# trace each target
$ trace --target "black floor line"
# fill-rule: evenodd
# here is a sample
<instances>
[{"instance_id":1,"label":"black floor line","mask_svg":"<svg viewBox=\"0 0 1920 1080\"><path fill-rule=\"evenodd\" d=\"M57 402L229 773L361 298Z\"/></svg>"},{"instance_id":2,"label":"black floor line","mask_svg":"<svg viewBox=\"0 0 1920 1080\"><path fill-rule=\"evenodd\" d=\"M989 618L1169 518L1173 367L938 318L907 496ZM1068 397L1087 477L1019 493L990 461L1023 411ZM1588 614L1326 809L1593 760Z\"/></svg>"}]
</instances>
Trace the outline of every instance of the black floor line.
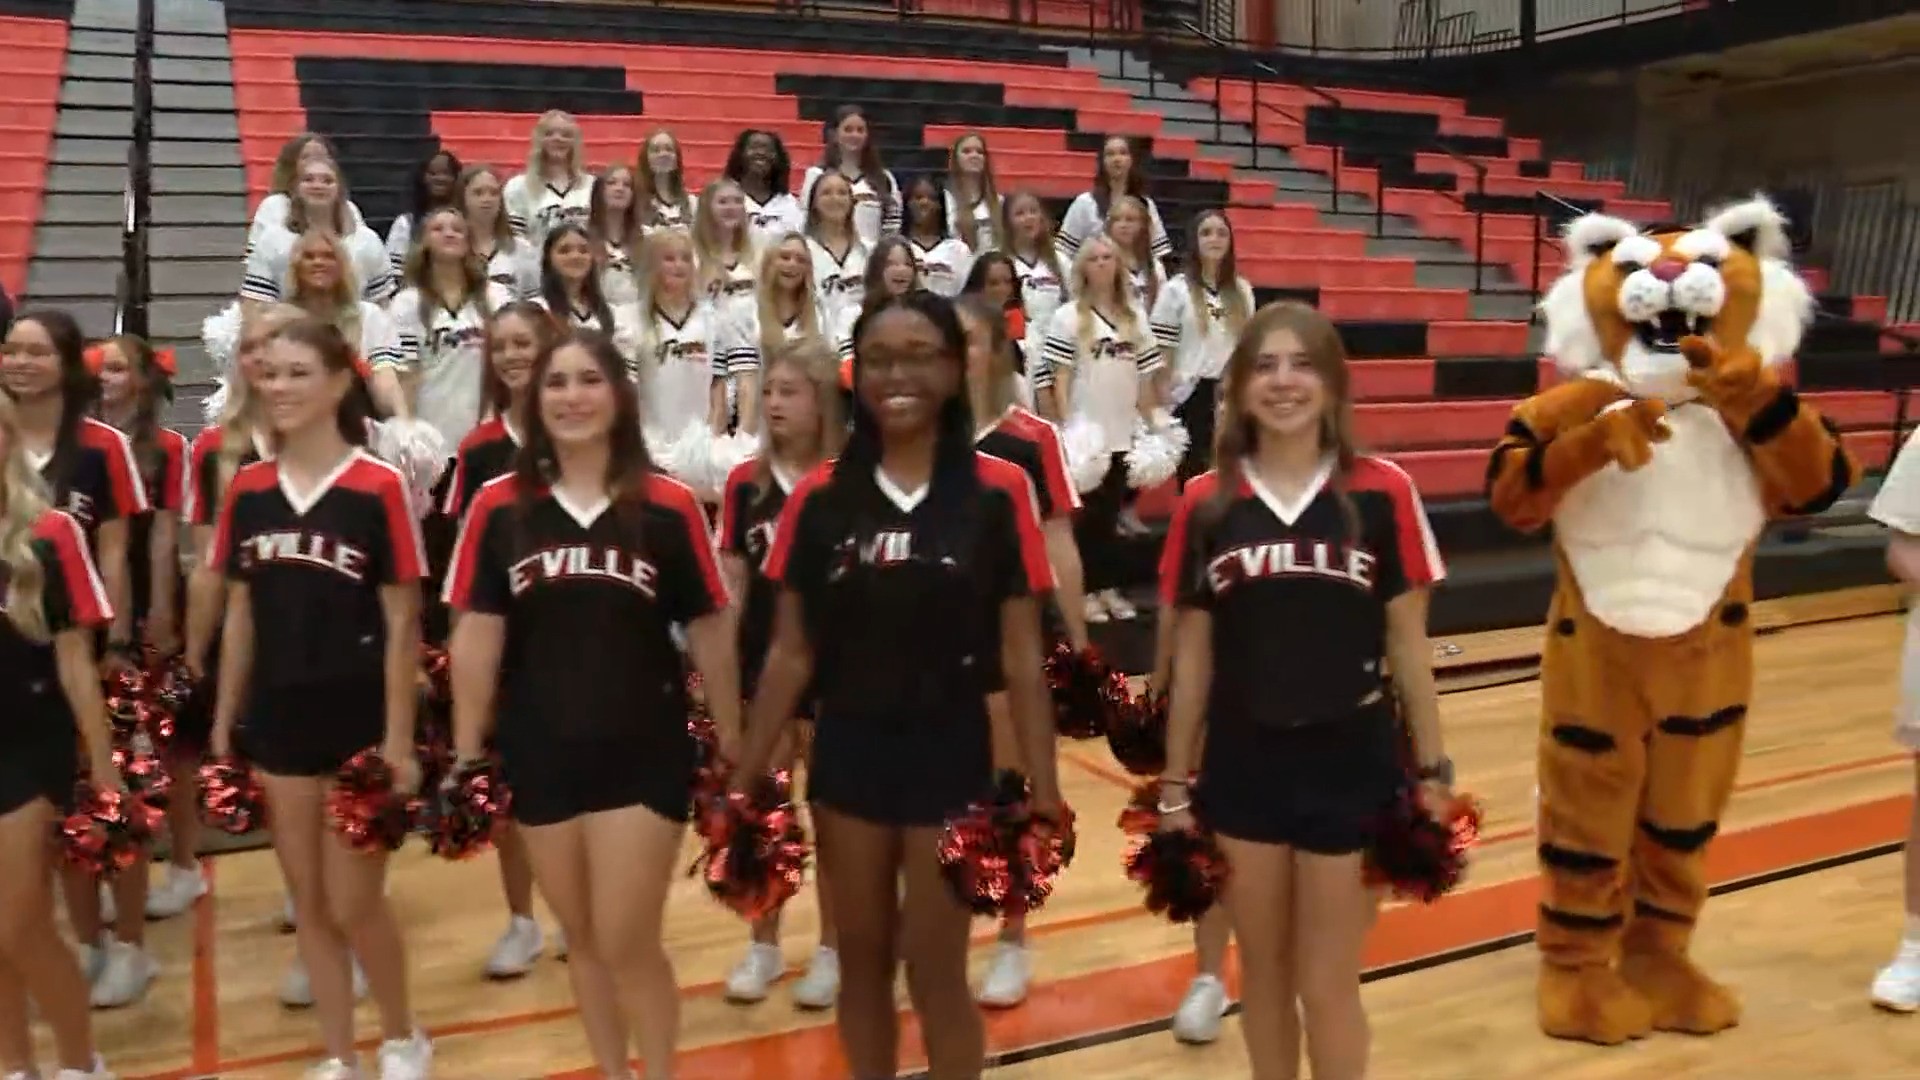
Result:
<instances>
[{"instance_id":1,"label":"black floor line","mask_svg":"<svg viewBox=\"0 0 1920 1080\"><path fill-rule=\"evenodd\" d=\"M1169 1031L1172 1016L990 1054L985 1064L989 1069L1035 1061ZM1902 842L1890 842L1730 881L1712 887L1709 895L1720 896L1901 852ZM1365 971L1360 981L1365 984L1496 953L1533 942L1534 932L1525 931ZM905 1075L899 1080L930 1080L925 1071ZM1241 1009L1238 1001L1231 1003L1226 1015L1236 1015Z\"/></svg>"}]
</instances>

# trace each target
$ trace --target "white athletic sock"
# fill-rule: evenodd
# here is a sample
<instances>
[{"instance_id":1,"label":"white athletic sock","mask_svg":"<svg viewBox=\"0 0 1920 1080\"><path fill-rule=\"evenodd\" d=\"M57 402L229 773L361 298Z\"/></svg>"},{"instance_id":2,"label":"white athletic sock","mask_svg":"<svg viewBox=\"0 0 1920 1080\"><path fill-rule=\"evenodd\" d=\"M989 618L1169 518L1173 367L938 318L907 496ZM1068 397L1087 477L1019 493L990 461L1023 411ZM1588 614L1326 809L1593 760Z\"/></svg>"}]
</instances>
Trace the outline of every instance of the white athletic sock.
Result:
<instances>
[{"instance_id":1,"label":"white athletic sock","mask_svg":"<svg viewBox=\"0 0 1920 1080\"><path fill-rule=\"evenodd\" d=\"M1903 950L1920 953L1920 913L1909 912L1906 918L1905 931L1903 942Z\"/></svg>"}]
</instances>

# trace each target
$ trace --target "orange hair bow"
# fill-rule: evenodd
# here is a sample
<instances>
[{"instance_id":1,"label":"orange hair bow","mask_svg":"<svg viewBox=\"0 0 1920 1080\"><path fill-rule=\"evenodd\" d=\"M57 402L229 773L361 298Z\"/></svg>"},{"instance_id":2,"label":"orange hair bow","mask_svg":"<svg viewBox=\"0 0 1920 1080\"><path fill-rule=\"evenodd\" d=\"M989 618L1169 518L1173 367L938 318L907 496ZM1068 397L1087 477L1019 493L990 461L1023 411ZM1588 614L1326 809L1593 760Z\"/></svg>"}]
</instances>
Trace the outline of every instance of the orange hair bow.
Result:
<instances>
[{"instance_id":1,"label":"orange hair bow","mask_svg":"<svg viewBox=\"0 0 1920 1080\"><path fill-rule=\"evenodd\" d=\"M153 350L153 362L156 368L171 378L177 375L178 371L177 357L175 351L172 347L161 347Z\"/></svg>"},{"instance_id":2,"label":"orange hair bow","mask_svg":"<svg viewBox=\"0 0 1920 1080\"><path fill-rule=\"evenodd\" d=\"M369 361L356 351L352 358L353 369L358 377L363 381L370 381L373 371Z\"/></svg>"},{"instance_id":3,"label":"orange hair bow","mask_svg":"<svg viewBox=\"0 0 1920 1080\"><path fill-rule=\"evenodd\" d=\"M85 347L83 354L83 363L89 373L98 376L104 367L104 345L96 344Z\"/></svg>"},{"instance_id":4,"label":"orange hair bow","mask_svg":"<svg viewBox=\"0 0 1920 1080\"><path fill-rule=\"evenodd\" d=\"M151 350L152 365L170 378L176 376L178 368L175 350L169 346ZM87 346L83 352L83 362L89 373L97 376L103 371L106 342Z\"/></svg>"}]
</instances>

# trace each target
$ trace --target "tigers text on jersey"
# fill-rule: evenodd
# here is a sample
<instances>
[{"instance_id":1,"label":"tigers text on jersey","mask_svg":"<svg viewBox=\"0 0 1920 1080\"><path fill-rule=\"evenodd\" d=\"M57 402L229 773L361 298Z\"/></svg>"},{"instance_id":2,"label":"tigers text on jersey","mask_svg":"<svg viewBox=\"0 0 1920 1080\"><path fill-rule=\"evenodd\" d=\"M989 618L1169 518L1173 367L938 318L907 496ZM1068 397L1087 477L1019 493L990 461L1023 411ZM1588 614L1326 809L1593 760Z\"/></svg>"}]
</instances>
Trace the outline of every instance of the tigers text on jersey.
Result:
<instances>
[{"instance_id":1,"label":"tigers text on jersey","mask_svg":"<svg viewBox=\"0 0 1920 1080\"><path fill-rule=\"evenodd\" d=\"M738 321L756 304L757 269L759 260L759 250L755 249L739 255L733 264L720 266L711 276L713 280L707 296L724 317ZM702 265L700 269L702 279L709 276L709 267Z\"/></svg>"},{"instance_id":2,"label":"tigers text on jersey","mask_svg":"<svg viewBox=\"0 0 1920 1080\"><path fill-rule=\"evenodd\" d=\"M740 558L747 568L748 585L739 616L738 647L744 697L750 695L763 666L771 642L778 589L765 573L765 564L775 536L780 515L797 480L759 456L737 465L727 479L722 497L719 544L721 551Z\"/></svg>"},{"instance_id":3,"label":"tigers text on jersey","mask_svg":"<svg viewBox=\"0 0 1920 1080\"><path fill-rule=\"evenodd\" d=\"M973 261L973 250L960 239L948 237L929 247L923 247L918 240L910 240L909 248L914 259L922 287L939 295L950 298L957 296L964 285Z\"/></svg>"},{"instance_id":4,"label":"tigers text on jersey","mask_svg":"<svg viewBox=\"0 0 1920 1080\"><path fill-rule=\"evenodd\" d=\"M396 333L400 368L412 376L415 415L435 428L448 446L457 446L480 417L487 315L513 299L506 288L489 282L483 303L471 297L456 310L449 310L437 297L430 300L423 320L421 293L411 286L399 293L389 311Z\"/></svg>"},{"instance_id":5,"label":"tigers text on jersey","mask_svg":"<svg viewBox=\"0 0 1920 1080\"><path fill-rule=\"evenodd\" d=\"M1037 354L1054 312L1068 299L1064 265L1058 269L1044 259L1028 260L1015 252L1011 254L1027 325L1027 346L1029 354Z\"/></svg>"},{"instance_id":6,"label":"tigers text on jersey","mask_svg":"<svg viewBox=\"0 0 1920 1080\"><path fill-rule=\"evenodd\" d=\"M836 316L843 311L861 307L869 246L859 242L850 243L843 255L837 257L818 241L809 237L806 243L811 256L815 291L822 309L830 316Z\"/></svg>"},{"instance_id":7,"label":"tigers text on jersey","mask_svg":"<svg viewBox=\"0 0 1920 1080\"><path fill-rule=\"evenodd\" d=\"M975 445L979 451L1015 464L1027 475L1035 493L1037 514L1041 521L1068 516L1082 507L1081 498L1070 479L1071 474L1060 435L1052 423L1018 405L1010 405L1001 416L979 434Z\"/></svg>"},{"instance_id":8,"label":"tigers text on jersey","mask_svg":"<svg viewBox=\"0 0 1920 1080\"><path fill-rule=\"evenodd\" d=\"M747 226L753 231L757 248L778 242L786 233L804 231L805 214L799 201L791 192L772 194L764 204L744 193Z\"/></svg>"},{"instance_id":9,"label":"tigers text on jersey","mask_svg":"<svg viewBox=\"0 0 1920 1080\"><path fill-rule=\"evenodd\" d=\"M1145 313L1134 307L1133 332L1128 334L1096 308L1089 308L1084 317L1091 325L1084 325L1081 306L1072 302L1057 309L1046 332L1040 361L1031 374L1035 390L1053 385L1055 367L1072 367L1071 403L1062 407L1070 415L1083 415L1101 427L1108 452L1122 452L1130 448L1138 405L1140 383L1162 367L1162 358L1148 326Z\"/></svg>"},{"instance_id":10,"label":"tigers text on jersey","mask_svg":"<svg viewBox=\"0 0 1920 1080\"><path fill-rule=\"evenodd\" d=\"M669 202L662 200L656 192L649 200L647 209L643 213L644 223L643 232L648 233L663 229L690 229L697 213L698 196L691 192L687 193L682 202Z\"/></svg>"},{"instance_id":11,"label":"tigers text on jersey","mask_svg":"<svg viewBox=\"0 0 1920 1080\"><path fill-rule=\"evenodd\" d=\"M852 215L854 231L865 248L871 249L883 236L899 232L901 223L901 189L893 173L886 170L883 177L871 179L864 174L849 181L853 202ZM809 205L813 187L825 172L817 165L809 167L804 176L799 201L803 209Z\"/></svg>"},{"instance_id":12,"label":"tigers text on jersey","mask_svg":"<svg viewBox=\"0 0 1920 1080\"><path fill-rule=\"evenodd\" d=\"M386 622L379 594L383 586L417 583L427 567L419 526L408 505L407 484L398 470L356 447L308 493L295 491L276 461L262 461L243 467L232 480L220 514L208 560L231 580L246 583L253 613L252 699L282 696L332 685L382 685L385 671Z\"/></svg>"},{"instance_id":13,"label":"tigers text on jersey","mask_svg":"<svg viewBox=\"0 0 1920 1080\"><path fill-rule=\"evenodd\" d=\"M1176 381L1222 378L1236 339L1227 322L1224 296L1220 290L1203 287L1201 294L1207 316L1206 330L1202 333L1186 275L1180 273L1162 287L1151 314L1152 329L1164 356L1173 368ZM1236 278L1232 287L1241 293L1248 315L1256 309L1252 289L1243 278Z\"/></svg>"},{"instance_id":14,"label":"tigers text on jersey","mask_svg":"<svg viewBox=\"0 0 1920 1080\"><path fill-rule=\"evenodd\" d=\"M497 246L486 252L481 252L486 258L486 274L489 281L503 286L517 299L531 299L538 294L540 281L539 264L539 251L522 238L511 238L511 246Z\"/></svg>"},{"instance_id":15,"label":"tigers text on jersey","mask_svg":"<svg viewBox=\"0 0 1920 1080\"><path fill-rule=\"evenodd\" d=\"M692 754L685 727L684 664L671 630L724 608L728 601L703 511L689 488L657 472L648 477L641 496L624 505L577 506L556 488L523 491L517 476L503 475L482 487L462 523L444 595L455 610L503 617L507 633L500 663L499 738L503 748L524 747L531 740L570 742L618 741L643 733L678 757Z\"/></svg>"},{"instance_id":16,"label":"tigers text on jersey","mask_svg":"<svg viewBox=\"0 0 1920 1080\"><path fill-rule=\"evenodd\" d=\"M726 338L721 317L712 304L702 300L691 305L683 319L677 322L664 312L655 310L647 324L642 324L636 346L637 372L642 384L643 421L651 430L677 435L690 421L704 421L711 413L711 387L728 376L728 355L734 348Z\"/></svg>"},{"instance_id":17,"label":"tigers text on jersey","mask_svg":"<svg viewBox=\"0 0 1920 1080\"><path fill-rule=\"evenodd\" d=\"M247 253L239 296L244 299L271 304L294 296L293 253L302 235L290 231L284 225L269 223L251 244ZM399 287L386 248L378 236L363 224L342 240L352 265L341 270L350 274L358 288L361 299L376 304L385 304Z\"/></svg>"},{"instance_id":18,"label":"tigers text on jersey","mask_svg":"<svg viewBox=\"0 0 1920 1080\"><path fill-rule=\"evenodd\" d=\"M459 444L442 510L445 517L457 522L471 505L481 487L510 470L514 455L522 444L522 436L505 417L493 416L475 426Z\"/></svg>"},{"instance_id":19,"label":"tigers text on jersey","mask_svg":"<svg viewBox=\"0 0 1920 1080\"><path fill-rule=\"evenodd\" d=\"M870 721L892 727L976 714L998 666L1001 605L1010 597L1048 593L1054 586L1030 482L1017 466L985 454L974 455L979 487L975 503L942 520L927 499L929 491L903 492L877 469L870 475L836 475L836 462L821 466L795 486L780 517L765 564L766 577L800 594L813 647L821 721Z\"/></svg>"},{"instance_id":20,"label":"tigers text on jersey","mask_svg":"<svg viewBox=\"0 0 1920 1080\"><path fill-rule=\"evenodd\" d=\"M972 211L975 228L969 247L974 252L992 251L996 246L994 223L999 206L990 203L983 198L972 206ZM961 212L955 192L949 188L943 194L949 236L968 243L966 232L961 226ZM995 203L1004 202L996 198Z\"/></svg>"},{"instance_id":21,"label":"tigers text on jersey","mask_svg":"<svg viewBox=\"0 0 1920 1080\"><path fill-rule=\"evenodd\" d=\"M542 179L534 179L523 173L507 180L502 193L503 205L510 227L516 235L525 237L534 250L536 262L547 235L557 225L568 223L586 226L589 216L593 178L589 175L576 175L565 187L558 187Z\"/></svg>"},{"instance_id":22,"label":"tigers text on jersey","mask_svg":"<svg viewBox=\"0 0 1920 1080\"><path fill-rule=\"evenodd\" d=\"M1408 474L1384 458L1361 457L1343 480L1335 477L1332 460L1290 505L1248 471L1233 499L1219 501L1220 474L1210 471L1189 483L1176 510L1160 563L1161 604L1203 609L1210 613L1214 677L1207 708L1210 726L1290 726L1346 716L1382 685L1387 603L1407 591L1442 581L1446 571L1420 498Z\"/></svg>"},{"instance_id":23,"label":"tigers text on jersey","mask_svg":"<svg viewBox=\"0 0 1920 1080\"><path fill-rule=\"evenodd\" d=\"M91 546L102 522L132 518L148 512L152 506L128 440L117 429L93 417L83 417L75 428L71 453L45 456L29 451L26 455L29 465L39 473L52 495L54 507L72 516L80 525Z\"/></svg>"},{"instance_id":24,"label":"tigers text on jersey","mask_svg":"<svg viewBox=\"0 0 1920 1080\"><path fill-rule=\"evenodd\" d=\"M64 740L70 745L75 736L71 712L59 680L53 641L37 641L24 637L6 613L5 605L11 594L9 564L0 561L0 717L0 758L20 750L25 744L40 740ZM44 511L33 523L28 545L42 572L40 603L47 627L53 637L72 630L92 630L107 625L113 618L103 583L90 554L86 537L72 516L52 509Z\"/></svg>"}]
</instances>

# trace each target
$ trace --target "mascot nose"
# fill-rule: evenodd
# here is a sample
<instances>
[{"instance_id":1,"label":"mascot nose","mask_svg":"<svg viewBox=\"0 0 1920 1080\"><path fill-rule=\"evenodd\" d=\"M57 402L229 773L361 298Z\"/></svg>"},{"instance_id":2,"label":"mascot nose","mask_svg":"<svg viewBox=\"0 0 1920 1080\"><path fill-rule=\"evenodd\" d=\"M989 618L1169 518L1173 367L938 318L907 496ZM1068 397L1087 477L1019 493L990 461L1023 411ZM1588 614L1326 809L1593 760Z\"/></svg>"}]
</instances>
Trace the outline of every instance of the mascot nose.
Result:
<instances>
[{"instance_id":1,"label":"mascot nose","mask_svg":"<svg viewBox=\"0 0 1920 1080\"><path fill-rule=\"evenodd\" d=\"M1687 268L1688 264L1685 260L1674 258L1663 258L1654 262L1648 269L1655 278L1663 282L1672 282L1684 273Z\"/></svg>"}]
</instances>

